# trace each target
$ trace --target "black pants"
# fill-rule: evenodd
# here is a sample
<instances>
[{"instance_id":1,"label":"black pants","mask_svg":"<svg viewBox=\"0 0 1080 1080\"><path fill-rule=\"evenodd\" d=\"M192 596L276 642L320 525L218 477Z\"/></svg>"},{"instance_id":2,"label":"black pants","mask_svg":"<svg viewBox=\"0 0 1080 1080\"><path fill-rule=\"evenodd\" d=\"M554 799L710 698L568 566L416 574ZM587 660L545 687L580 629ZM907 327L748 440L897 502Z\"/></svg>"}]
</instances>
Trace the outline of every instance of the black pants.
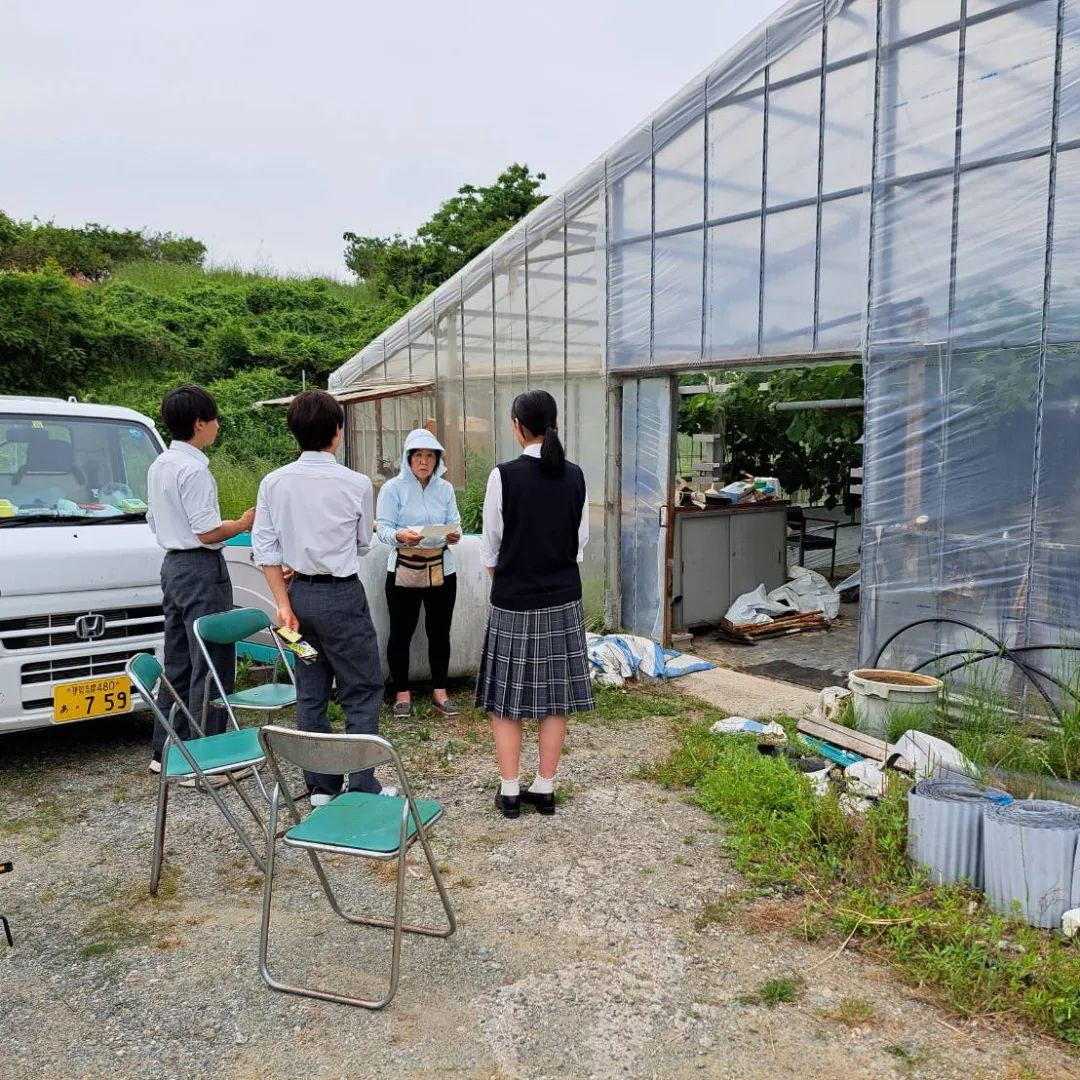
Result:
<instances>
[{"instance_id":1,"label":"black pants","mask_svg":"<svg viewBox=\"0 0 1080 1080\"><path fill-rule=\"evenodd\" d=\"M393 573L388 573L386 581L385 592L389 611L390 631L387 649L387 659L394 691L399 693L410 692L409 670L410 648L422 604L425 611L425 625L429 649L429 662L432 683L435 688L446 688L450 656L450 631L456 598L456 574L446 575L443 586L424 588L402 588L395 585Z\"/></svg>"},{"instance_id":2,"label":"black pants","mask_svg":"<svg viewBox=\"0 0 1080 1080\"><path fill-rule=\"evenodd\" d=\"M165 676L188 707L191 714L200 724L204 692L210 670L194 634L194 622L199 617L231 610L233 606L232 586L224 556L220 550L199 549L166 552L161 569L161 583L163 592ZM233 692L235 672L235 646L208 644L208 651L227 694ZM207 718L206 735L218 734L225 730L227 715L224 709L211 707ZM172 720L178 736L183 740L195 735L183 714L178 711ZM167 735L159 722L154 725L153 750L160 754ZM158 704L167 716L174 702L163 687L158 693ZM211 699L218 697L217 685L211 680Z\"/></svg>"},{"instance_id":3,"label":"black pants","mask_svg":"<svg viewBox=\"0 0 1080 1080\"><path fill-rule=\"evenodd\" d=\"M297 662L295 669L297 689L297 726L301 731L330 732L328 709L332 684L336 683L339 701L345 714L347 734L379 734L379 710L384 693L377 641L363 585L357 580L345 582L307 582L294 579L289 590L291 604L304 639L319 652L316 660L309 664ZM304 772L309 789L316 793L334 795L341 791L342 774ZM350 774L348 790L378 793L381 789L372 769Z\"/></svg>"}]
</instances>

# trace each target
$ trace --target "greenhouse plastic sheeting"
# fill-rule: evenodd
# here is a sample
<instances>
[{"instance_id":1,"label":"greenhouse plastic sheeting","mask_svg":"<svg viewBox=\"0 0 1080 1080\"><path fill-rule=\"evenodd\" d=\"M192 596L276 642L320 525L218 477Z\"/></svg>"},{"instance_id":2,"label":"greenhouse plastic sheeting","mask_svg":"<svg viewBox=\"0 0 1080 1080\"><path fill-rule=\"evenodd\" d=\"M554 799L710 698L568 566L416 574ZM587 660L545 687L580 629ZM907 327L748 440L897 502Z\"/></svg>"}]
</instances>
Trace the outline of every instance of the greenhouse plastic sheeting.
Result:
<instances>
[{"instance_id":1,"label":"greenhouse plastic sheeting","mask_svg":"<svg viewBox=\"0 0 1080 1080\"><path fill-rule=\"evenodd\" d=\"M467 448L480 439L497 457L513 451L501 429L507 401L524 384L547 386L562 403L582 339L590 344L581 378L607 383L684 369L817 361L862 362L866 386L860 661L869 665L892 633L919 619L960 619L1021 647L1077 642L1080 625L1080 96L1080 0L793 0L705 71L331 377L333 388L410 373L438 380L439 417L465 417ZM615 448L595 431L574 452L598 480L607 454L622 451L623 468L609 470L603 498L611 522L622 507L623 592L638 620L663 592L628 577L663 556L647 546L660 535L626 510L669 501L671 476L627 467L632 427ZM969 630L941 623L904 633L881 662L900 667L983 643ZM462 356L436 339L436 321L463 303ZM1056 670L1059 656L1035 650L1025 655ZM994 662L979 669L988 681L1006 678ZM492 321L478 332L476 312Z\"/></svg>"},{"instance_id":2,"label":"greenhouse plastic sheeting","mask_svg":"<svg viewBox=\"0 0 1080 1080\"><path fill-rule=\"evenodd\" d=\"M669 378L652 378L629 381L624 388L622 424L624 451L623 459L622 566L622 626L630 632L655 641L662 641L664 635L666 531L667 525L664 519L667 477L672 467L671 454L673 412L671 386Z\"/></svg>"},{"instance_id":3,"label":"greenhouse plastic sheeting","mask_svg":"<svg viewBox=\"0 0 1080 1080\"><path fill-rule=\"evenodd\" d=\"M886 41L916 30L923 37L889 51L882 59L866 387L862 577L862 658L870 663L888 636L917 619L947 618L972 623L1012 645L1075 643L1080 599L1080 423L1080 368L1076 364L1080 308L1080 148L1066 140L1079 136L1080 10L1074 1L1037 0L1022 6L969 2L967 23L933 26L958 5L887 4ZM902 635L881 662L904 667L945 651L988 647L983 638L955 625L928 625ZM985 665L972 678L1003 690L1015 673ZM1034 652L1027 657L1060 673L1059 655Z\"/></svg>"}]
</instances>

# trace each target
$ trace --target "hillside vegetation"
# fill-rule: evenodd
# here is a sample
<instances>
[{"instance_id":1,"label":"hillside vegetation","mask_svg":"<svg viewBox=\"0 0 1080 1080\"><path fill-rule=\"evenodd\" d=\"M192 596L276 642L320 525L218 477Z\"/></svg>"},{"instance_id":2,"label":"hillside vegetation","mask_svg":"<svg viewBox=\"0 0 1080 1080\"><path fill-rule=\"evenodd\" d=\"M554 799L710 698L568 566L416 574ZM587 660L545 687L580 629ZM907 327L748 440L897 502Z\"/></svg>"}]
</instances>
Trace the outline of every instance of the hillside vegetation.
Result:
<instances>
[{"instance_id":1,"label":"hillside vegetation","mask_svg":"<svg viewBox=\"0 0 1080 1080\"><path fill-rule=\"evenodd\" d=\"M259 474L287 460L292 448L279 411L252 409L255 400L294 393L303 384L325 387L329 374L540 201L541 174L533 175L526 165L511 165L488 187L465 185L419 228L416 237L367 237L345 232L343 261L356 277L350 284L321 278L300 279L206 265L206 246L196 239L164 233L110 229L94 223L70 229L36 221L18 221L0 211L0 385L4 393L54 395L131 406L156 419L161 398L167 388L190 381L207 386L219 403L223 428L213 463L227 508L249 501Z\"/></svg>"}]
</instances>

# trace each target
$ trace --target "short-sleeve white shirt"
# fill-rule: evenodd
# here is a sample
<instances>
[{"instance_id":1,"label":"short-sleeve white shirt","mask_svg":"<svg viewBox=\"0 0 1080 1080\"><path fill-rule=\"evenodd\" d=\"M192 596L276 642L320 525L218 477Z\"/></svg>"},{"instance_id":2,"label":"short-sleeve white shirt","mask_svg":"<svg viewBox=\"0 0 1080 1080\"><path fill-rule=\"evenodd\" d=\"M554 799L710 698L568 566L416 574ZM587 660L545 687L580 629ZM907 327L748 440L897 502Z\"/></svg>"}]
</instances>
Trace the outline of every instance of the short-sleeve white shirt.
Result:
<instances>
[{"instance_id":1,"label":"short-sleeve white shirt","mask_svg":"<svg viewBox=\"0 0 1080 1080\"><path fill-rule=\"evenodd\" d=\"M202 451L188 443L177 440L151 464L148 473L148 507L147 520L160 546L167 551L204 548L219 549L223 544L203 544L198 537L214 530L222 524L216 483L209 469L209 460Z\"/></svg>"}]
</instances>

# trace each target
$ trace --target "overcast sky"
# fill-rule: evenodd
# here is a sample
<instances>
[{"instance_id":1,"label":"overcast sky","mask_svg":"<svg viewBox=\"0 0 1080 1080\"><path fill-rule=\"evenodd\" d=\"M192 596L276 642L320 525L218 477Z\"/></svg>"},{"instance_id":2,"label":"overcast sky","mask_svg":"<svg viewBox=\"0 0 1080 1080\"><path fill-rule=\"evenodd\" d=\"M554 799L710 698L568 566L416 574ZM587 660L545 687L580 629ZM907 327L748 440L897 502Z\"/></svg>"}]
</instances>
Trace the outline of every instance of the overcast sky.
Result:
<instances>
[{"instance_id":1,"label":"overcast sky","mask_svg":"<svg viewBox=\"0 0 1080 1080\"><path fill-rule=\"evenodd\" d=\"M489 183L508 163L519 160L547 173L546 191L554 191L769 14L780 0L549 0L545 4L482 0L367 2L363 0L92 0L0 0L4 60L0 73L0 209L21 220L35 216L64 225L101 224L194 235L208 244L212 262L345 277L341 232L408 235L464 182Z\"/></svg>"}]
</instances>

